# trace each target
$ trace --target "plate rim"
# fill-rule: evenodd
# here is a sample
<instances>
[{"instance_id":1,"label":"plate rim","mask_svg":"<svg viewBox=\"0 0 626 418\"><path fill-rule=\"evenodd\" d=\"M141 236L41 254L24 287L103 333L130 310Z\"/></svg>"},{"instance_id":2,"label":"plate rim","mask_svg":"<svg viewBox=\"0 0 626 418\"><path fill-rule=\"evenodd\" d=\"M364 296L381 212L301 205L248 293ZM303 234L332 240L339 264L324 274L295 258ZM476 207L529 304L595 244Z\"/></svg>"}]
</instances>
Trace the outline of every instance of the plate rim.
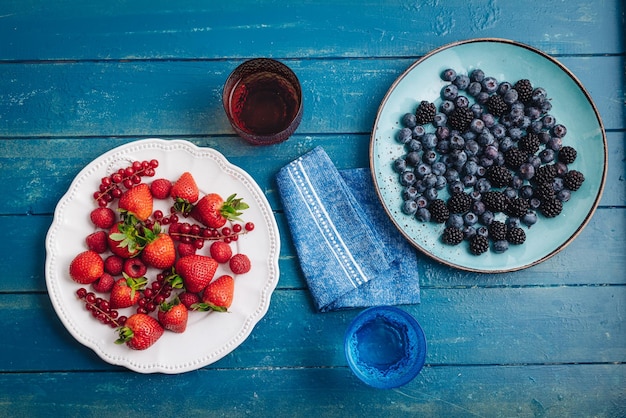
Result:
<instances>
[{"instance_id":1,"label":"plate rim","mask_svg":"<svg viewBox=\"0 0 626 418\"><path fill-rule=\"evenodd\" d=\"M56 315L75 340L94 351L101 359L113 365L125 367L132 371L145 374L152 373L177 374L196 370L214 363L232 352L248 338L258 323L269 310L273 293L277 286L280 276L279 261L281 244L279 229L270 204L259 185L247 171L229 161L221 152L209 147L201 147L182 139L164 139L152 137L133 141L117 146L101 154L90 161L77 173L65 192L56 204L51 224L46 234L45 243L46 256L45 263L45 277L47 292ZM260 298L259 304L245 316L231 337L223 344L212 352L205 352L199 357L191 361L175 363L171 365L157 359L148 363L137 362L127 356L115 356L108 353L99 346L79 333L79 325L70 321L61 305L60 290L55 283L54 270L56 261L53 256L59 256L58 252L53 251L54 240L60 226L59 221L63 207L69 204L72 197L91 169L115 156L126 157L144 149L153 149L166 152L170 149L180 150L196 156L210 154L215 163L223 169L231 170L246 181L245 188L256 196L260 214L263 215L269 234L269 246L267 260L268 273L258 291Z\"/></svg>"},{"instance_id":2,"label":"plate rim","mask_svg":"<svg viewBox=\"0 0 626 418\"><path fill-rule=\"evenodd\" d=\"M567 247L582 231L588 224L595 213L604 191L608 168L608 147L605 127L597 107L591 96L580 80L566 66L550 55L535 47L510 39L494 37L480 37L456 41L445 44L430 51L415 61L397 77L388 89L378 107L370 137L369 152L369 166L377 196L385 212L396 228L412 246L430 258L446 266L469 272L496 274L523 270L546 261ZM442 258L421 247L398 223L392 215L381 193L379 184L375 169L375 161L374 157L378 123L387 102L397 87L411 71L421 63L441 52L455 47L472 43L500 43L529 50L554 64L570 78L580 90L593 110L601 132L603 148L603 167L599 187L591 207L583 221L569 237L552 251L537 259L525 264L508 268L499 268L489 269L475 268L452 262Z\"/></svg>"}]
</instances>

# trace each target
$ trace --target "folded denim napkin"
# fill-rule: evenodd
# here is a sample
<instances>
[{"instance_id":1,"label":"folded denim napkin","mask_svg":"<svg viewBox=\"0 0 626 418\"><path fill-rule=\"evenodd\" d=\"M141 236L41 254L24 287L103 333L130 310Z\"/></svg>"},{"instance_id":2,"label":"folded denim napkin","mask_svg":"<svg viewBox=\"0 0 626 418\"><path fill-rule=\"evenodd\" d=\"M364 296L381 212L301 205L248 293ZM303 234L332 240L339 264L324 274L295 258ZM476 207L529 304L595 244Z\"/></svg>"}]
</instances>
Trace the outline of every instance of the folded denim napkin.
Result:
<instances>
[{"instance_id":1,"label":"folded denim napkin","mask_svg":"<svg viewBox=\"0 0 626 418\"><path fill-rule=\"evenodd\" d=\"M375 192L369 169L337 170L322 147L317 147L284 167L278 172L276 178L279 192L303 273L317 309L321 312L343 309L384 305L414 304L420 302L420 292L416 251L397 230L382 208Z\"/></svg>"}]
</instances>

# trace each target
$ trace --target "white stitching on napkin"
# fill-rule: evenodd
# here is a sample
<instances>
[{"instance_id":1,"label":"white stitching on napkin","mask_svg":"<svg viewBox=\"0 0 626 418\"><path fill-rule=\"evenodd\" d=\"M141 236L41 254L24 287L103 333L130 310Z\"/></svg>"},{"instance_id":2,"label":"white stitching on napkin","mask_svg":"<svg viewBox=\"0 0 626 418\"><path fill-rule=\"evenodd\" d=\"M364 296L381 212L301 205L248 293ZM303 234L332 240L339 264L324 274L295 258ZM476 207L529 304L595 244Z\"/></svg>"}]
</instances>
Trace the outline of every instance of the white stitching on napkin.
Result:
<instances>
[{"instance_id":1,"label":"white stitching on napkin","mask_svg":"<svg viewBox=\"0 0 626 418\"><path fill-rule=\"evenodd\" d=\"M355 288L369 280L355 260L336 229L317 193L316 193L300 159L291 163L288 172L290 177L302 197L318 228L331 249L335 257Z\"/></svg>"}]
</instances>

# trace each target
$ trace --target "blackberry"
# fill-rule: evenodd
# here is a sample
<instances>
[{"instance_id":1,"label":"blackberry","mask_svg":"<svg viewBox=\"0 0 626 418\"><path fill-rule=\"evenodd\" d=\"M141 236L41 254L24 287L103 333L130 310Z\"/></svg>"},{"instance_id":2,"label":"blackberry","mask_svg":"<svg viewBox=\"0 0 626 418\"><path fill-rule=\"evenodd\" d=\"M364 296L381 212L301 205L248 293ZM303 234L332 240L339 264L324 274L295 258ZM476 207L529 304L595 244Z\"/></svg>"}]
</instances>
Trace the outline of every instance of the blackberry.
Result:
<instances>
[{"instance_id":1,"label":"blackberry","mask_svg":"<svg viewBox=\"0 0 626 418\"><path fill-rule=\"evenodd\" d=\"M506 165L510 168L516 170L524 163L527 161L529 155L527 151L522 150L518 148L513 147L507 151L504 155L504 160Z\"/></svg>"},{"instance_id":2,"label":"blackberry","mask_svg":"<svg viewBox=\"0 0 626 418\"><path fill-rule=\"evenodd\" d=\"M547 164L549 165L544 165L539 167L535 170L535 174L533 178L534 182L539 184L543 183L547 183L551 184L557 175L557 171L556 166L551 164Z\"/></svg>"},{"instance_id":3,"label":"blackberry","mask_svg":"<svg viewBox=\"0 0 626 418\"><path fill-rule=\"evenodd\" d=\"M505 240L507 236L508 227L503 221L494 220L488 227L489 236L493 241Z\"/></svg>"},{"instance_id":4,"label":"blackberry","mask_svg":"<svg viewBox=\"0 0 626 418\"><path fill-rule=\"evenodd\" d=\"M508 185L511 181L513 177L512 173L505 167L495 165L488 168L486 172L486 177L493 186L499 188Z\"/></svg>"},{"instance_id":5,"label":"blackberry","mask_svg":"<svg viewBox=\"0 0 626 418\"><path fill-rule=\"evenodd\" d=\"M440 199L436 199L430 202L429 209L432 220L437 223L444 223L449 217L450 213L444 201Z\"/></svg>"},{"instance_id":6,"label":"blackberry","mask_svg":"<svg viewBox=\"0 0 626 418\"><path fill-rule=\"evenodd\" d=\"M522 150L529 152L531 154L535 154L539 150L541 143L540 139L538 135L533 133L529 133L520 139L518 143L518 147Z\"/></svg>"},{"instance_id":7,"label":"blackberry","mask_svg":"<svg viewBox=\"0 0 626 418\"><path fill-rule=\"evenodd\" d=\"M552 199L547 199L541 202L539 208L543 215L548 218L552 218L558 216L561 212L563 208L563 205L561 201L555 198L550 198Z\"/></svg>"},{"instance_id":8,"label":"blackberry","mask_svg":"<svg viewBox=\"0 0 626 418\"><path fill-rule=\"evenodd\" d=\"M449 127L460 132L464 132L469 128L472 121L474 117L473 112L469 108L466 107L462 108L456 108L448 117L448 123Z\"/></svg>"},{"instance_id":9,"label":"blackberry","mask_svg":"<svg viewBox=\"0 0 626 418\"><path fill-rule=\"evenodd\" d=\"M521 79L515 83L514 88L518 93L518 100L523 103L526 103L530 101L532 97L533 88L531 82L527 79Z\"/></svg>"},{"instance_id":10,"label":"blackberry","mask_svg":"<svg viewBox=\"0 0 626 418\"><path fill-rule=\"evenodd\" d=\"M475 255L479 255L484 253L488 250L489 246L489 241L487 237L478 234L471 237L469 248L471 252Z\"/></svg>"},{"instance_id":11,"label":"blackberry","mask_svg":"<svg viewBox=\"0 0 626 418\"><path fill-rule=\"evenodd\" d=\"M508 112L509 111L509 107L505 101L504 101L503 97L497 94L493 94L487 99L486 106L488 111L495 116L499 117Z\"/></svg>"},{"instance_id":12,"label":"blackberry","mask_svg":"<svg viewBox=\"0 0 626 418\"><path fill-rule=\"evenodd\" d=\"M563 181L563 185L568 189L572 191L578 190L583 183L585 179L583 174L579 171L575 170L571 170L564 174Z\"/></svg>"},{"instance_id":13,"label":"blackberry","mask_svg":"<svg viewBox=\"0 0 626 418\"><path fill-rule=\"evenodd\" d=\"M508 205L508 199L504 193L497 191L489 191L482 194L481 200L485 205L487 209L495 213L500 212L504 212Z\"/></svg>"},{"instance_id":14,"label":"blackberry","mask_svg":"<svg viewBox=\"0 0 626 418\"><path fill-rule=\"evenodd\" d=\"M416 123L420 125L426 124L432 122L437 112L436 106L432 103L427 101L421 101L417 108L415 113L416 117Z\"/></svg>"},{"instance_id":15,"label":"blackberry","mask_svg":"<svg viewBox=\"0 0 626 418\"><path fill-rule=\"evenodd\" d=\"M506 240L512 244L519 245L524 243L526 239L526 235L524 230L522 228L518 227L512 227L508 229Z\"/></svg>"},{"instance_id":16,"label":"blackberry","mask_svg":"<svg viewBox=\"0 0 626 418\"><path fill-rule=\"evenodd\" d=\"M517 197L510 200L506 210L507 215L512 217L519 218L523 217L527 213L530 208L530 204L528 199Z\"/></svg>"},{"instance_id":17,"label":"blackberry","mask_svg":"<svg viewBox=\"0 0 626 418\"><path fill-rule=\"evenodd\" d=\"M577 150L570 146L563 146L558 152L558 160L566 164L570 164L574 162L577 156Z\"/></svg>"},{"instance_id":18,"label":"blackberry","mask_svg":"<svg viewBox=\"0 0 626 418\"><path fill-rule=\"evenodd\" d=\"M551 182L549 183L539 183L535 185L533 192L533 197L539 199L539 201L545 201L551 199L555 197L555 191Z\"/></svg>"},{"instance_id":19,"label":"blackberry","mask_svg":"<svg viewBox=\"0 0 626 418\"><path fill-rule=\"evenodd\" d=\"M462 192L460 193L455 193L448 199L447 204L448 209L450 213L463 213L468 212L473 202L473 201L469 194Z\"/></svg>"},{"instance_id":20,"label":"blackberry","mask_svg":"<svg viewBox=\"0 0 626 418\"><path fill-rule=\"evenodd\" d=\"M445 228L442 235L442 241L446 244L453 245L457 245L464 240L464 235L463 230L457 227L450 226Z\"/></svg>"}]
</instances>

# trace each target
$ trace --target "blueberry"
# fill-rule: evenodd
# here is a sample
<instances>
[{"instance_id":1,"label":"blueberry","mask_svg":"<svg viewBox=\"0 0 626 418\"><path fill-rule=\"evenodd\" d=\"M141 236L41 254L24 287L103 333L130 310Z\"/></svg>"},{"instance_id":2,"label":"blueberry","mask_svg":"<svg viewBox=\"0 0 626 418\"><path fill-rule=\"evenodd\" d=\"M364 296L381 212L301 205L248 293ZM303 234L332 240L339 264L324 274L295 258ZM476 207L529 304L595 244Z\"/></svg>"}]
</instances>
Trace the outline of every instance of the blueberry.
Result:
<instances>
[{"instance_id":1,"label":"blueberry","mask_svg":"<svg viewBox=\"0 0 626 418\"><path fill-rule=\"evenodd\" d=\"M497 123L490 128L490 131L495 138L500 139L506 136L507 131L505 127L501 124Z\"/></svg>"},{"instance_id":2,"label":"blueberry","mask_svg":"<svg viewBox=\"0 0 626 418\"><path fill-rule=\"evenodd\" d=\"M417 203L413 200L408 200L403 202L402 208L402 212L405 214L410 215L414 215L417 211L418 207Z\"/></svg>"},{"instance_id":3,"label":"blueberry","mask_svg":"<svg viewBox=\"0 0 626 418\"><path fill-rule=\"evenodd\" d=\"M486 174L486 168L484 166L480 165L479 165L477 169L476 175L480 177L484 177Z\"/></svg>"},{"instance_id":4,"label":"blueberry","mask_svg":"<svg viewBox=\"0 0 626 418\"><path fill-rule=\"evenodd\" d=\"M432 201L438 198L438 191L433 187L429 188L428 187L424 193L424 197L430 201Z\"/></svg>"},{"instance_id":5,"label":"blueberry","mask_svg":"<svg viewBox=\"0 0 626 418\"><path fill-rule=\"evenodd\" d=\"M412 133L411 129L407 128L403 128L398 131L397 137L396 137L398 142L405 144L409 142L412 138Z\"/></svg>"},{"instance_id":6,"label":"blueberry","mask_svg":"<svg viewBox=\"0 0 626 418\"><path fill-rule=\"evenodd\" d=\"M470 79L469 76L462 74L457 74L457 76L453 81L453 83L457 86L459 90L463 90L467 89L470 83Z\"/></svg>"},{"instance_id":7,"label":"blueberry","mask_svg":"<svg viewBox=\"0 0 626 418\"><path fill-rule=\"evenodd\" d=\"M452 182L448 181L448 187L451 194L454 194L463 192L465 188L463 184L460 180L456 180Z\"/></svg>"},{"instance_id":8,"label":"blueberry","mask_svg":"<svg viewBox=\"0 0 626 418\"><path fill-rule=\"evenodd\" d=\"M531 120L532 121L539 119L541 115L541 111L539 108L530 106L532 107L526 107L525 113Z\"/></svg>"},{"instance_id":9,"label":"blueberry","mask_svg":"<svg viewBox=\"0 0 626 418\"><path fill-rule=\"evenodd\" d=\"M486 156L484 157L494 160L497 158L499 152L497 147L493 145L488 145L484 147L483 156Z\"/></svg>"},{"instance_id":10,"label":"blueberry","mask_svg":"<svg viewBox=\"0 0 626 418\"><path fill-rule=\"evenodd\" d=\"M499 150L503 152L505 152L514 147L514 141L509 137L503 137L499 144Z\"/></svg>"},{"instance_id":11,"label":"blueberry","mask_svg":"<svg viewBox=\"0 0 626 418\"><path fill-rule=\"evenodd\" d=\"M481 83L484 91L490 94L496 92L498 88L499 83L498 82L494 77L488 76L483 79Z\"/></svg>"},{"instance_id":12,"label":"blueberry","mask_svg":"<svg viewBox=\"0 0 626 418\"><path fill-rule=\"evenodd\" d=\"M521 220L519 219L521 218L513 217L509 217L506 221L506 225L510 228L520 227Z\"/></svg>"},{"instance_id":13,"label":"blueberry","mask_svg":"<svg viewBox=\"0 0 626 418\"><path fill-rule=\"evenodd\" d=\"M531 100L536 103L540 103L546 100L547 98L547 93L545 89L541 87L538 87L533 90L531 97Z\"/></svg>"},{"instance_id":14,"label":"blueberry","mask_svg":"<svg viewBox=\"0 0 626 418\"><path fill-rule=\"evenodd\" d=\"M458 88L456 85L452 84L447 84L449 85L444 86L441 93L443 99L453 101L458 95Z\"/></svg>"},{"instance_id":15,"label":"blueberry","mask_svg":"<svg viewBox=\"0 0 626 418\"><path fill-rule=\"evenodd\" d=\"M458 228L462 228L464 224L464 221L462 216L463 215L454 213L455 214L450 214L447 221L446 222L446 226L449 226Z\"/></svg>"},{"instance_id":16,"label":"blueberry","mask_svg":"<svg viewBox=\"0 0 626 418\"><path fill-rule=\"evenodd\" d=\"M485 75L482 69L477 68L473 70L472 71L469 76L471 81L482 82L485 76Z\"/></svg>"},{"instance_id":17,"label":"blueberry","mask_svg":"<svg viewBox=\"0 0 626 418\"><path fill-rule=\"evenodd\" d=\"M447 139L450 135L450 129L446 126L440 126L436 128L435 134L438 140L443 140ZM445 119L445 115L441 115L444 117Z\"/></svg>"},{"instance_id":18,"label":"blueberry","mask_svg":"<svg viewBox=\"0 0 626 418\"><path fill-rule=\"evenodd\" d=\"M415 215L416 219L417 219L422 222L429 222L431 218L431 214L427 208L422 207L417 210L417 211Z\"/></svg>"},{"instance_id":19,"label":"blueberry","mask_svg":"<svg viewBox=\"0 0 626 418\"><path fill-rule=\"evenodd\" d=\"M467 226L463 228L464 239L467 240L469 240L476 235L476 228L472 226Z\"/></svg>"},{"instance_id":20,"label":"blueberry","mask_svg":"<svg viewBox=\"0 0 626 418\"><path fill-rule=\"evenodd\" d=\"M527 180L531 179L534 176L535 172L535 167L533 164L529 163L525 163L521 165L519 169L519 173L522 179Z\"/></svg>"},{"instance_id":21,"label":"blueberry","mask_svg":"<svg viewBox=\"0 0 626 418\"><path fill-rule=\"evenodd\" d=\"M499 84L497 89L497 93L502 96L506 94L507 92L512 90L513 86L507 81L504 81Z\"/></svg>"},{"instance_id":22,"label":"blueberry","mask_svg":"<svg viewBox=\"0 0 626 418\"><path fill-rule=\"evenodd\" d=\"M429 202L427 198L423 195L419 195L415 200L418 206L418 208L423 208L427 207Z\"/></svg>"},{"instance_id":23,"label":"blueberry","mask_svg":"<svg viewBox=\"0 0 626 418\"><path fill-rule=\"evenodd\" d=\"M546 144L550 141L551 137L549 133L549 132L544 131L537 134L541 144Z\"/></svg>"},{"instance_id":24,"label":"blueberry","mask_svg":"<svg viewBox=\"0 0 626 418\"><path fill-rule=\"evenodd\" d=\"M447 182L446 178L442 175L438 175L437 177L436 175L436 182L434 187L438 190L442 190L447 186Z\"/></svg>"},{"instance_id":25,"label":"blueberry","mask_svg":"<svg viewBox=\"0 0 626 418\"><path fill-rule=\"evenodd\" d=\"M424 193L426 189L426 188L422 181L418 179L414 184L413 187L415 187L418 193L419 194Z\"/></svg>"},{"instance_id":26,"label":"blueberry","mask_svg":"<svg viewBox=\"0 0 626 418\"><path fill-rule=\"evenodd\" d=\"M547 114L549 115L545 115L542 119L543 125L546 129L552 129L556 124L556 119L554 116Z\"/></svg>"},{"instance_id":27,"label":"blueberry","mask_svg":"<svg viewBox=\"0 0 626 418\"><path fill-rule=\"evenodd\" d=\"M406 113L402 118L402 122L407 128L412 129L416 126L417 126L417 122L416 115L413 113Z\"/></svg>"},{"instance_id":28,"label":"blueberry","mask_svg":"<svg viewBox=\"0 0 626 418\"><path fill-rule=\"evenodd\" d=\"M539 157L542 163L549 163L555 160L555 153L553 149L547 148L546 148L539 153Z\"/></svg>"},{"instance_id":29,"label":"blueberry","mask_svg":"<svg viewBox=\"0 0 626 418\"><path fill-rule=\"evenodd\" d=\"M473 97L477 97L482 91L482 86L480 82L471 82L466 90L469 95Z\"/></svg>"},{"instance_id":30,"label":"blueberry","mask_svg":"<svg viewBox=\"0 0 626 418\"><path fill-rule=\"evenodd\" d=\"M524 131L518 127L513 127L509 129L508 130L508 134L512 140L517 141L521 139L524 135Z\"/></svg>"},{"instance_id":31,"label":"blueberry","mask_svg":"<svg viewBox=\"0 0 626 418\"><path fill-rule=\"evenodd\" d=\"M481 120L484 122L485 126L485 127L490 128L494 125L495 125L496 121L495 117L492 114L488 113L483 113L481 116Z\"/></svg>"},{"instance_id":32,"label":"blueberry","mask_svg":"<svg viewBox=\"0 0 626 418\"><path fill-rule=\"evenodd\" d=\"M476 102L482 105L485 105L487 102L489 98L490 94L484 91L482 91L476 95L475 98Z\"/></svg>"},{"instance_id":33,"label":"blueberry","mask_svg":"<svg viewBox=\"0 0 626 418\"><path fill-rule=\"evenodd\" d=\"M462 179L462 181L465 187L472 187L476 184L477 180L478 180L476 175L465 175Z\"/></svg>"},{"instance_id":34,"label":"blueberry","mask_svg":"<svg viewBox=\"0 0 626 418\"><path fill-rule=\"evenodd\" d=\"M431 150L427 150L423 152L422 157L422 161L427 164L432 165L437 159L438 155L435 151Z\"/></svg>"},{"instance_id":35,"label":"blueberry","mask_svg":"<svg viewBox=\"0 0 626 418\"><path fill-rule=\"evenodd\" d=\"M562 139L559 137L552 137L550 139L547 144L546 144L548 148L554 151L559 151L562 147Z\"/></svg>"},{"instance_id":36,"label":"blueberry","mask_svg":"<svg viewBox=\"0 0 626 418\"><path fill-rule=\"evenodd\" d=\"M525 129L529 127L532 121L531 120L528 116L524 116L522 119L521 123L518 125L523 129Z\"/></svg>"},{"instance_id":37,"label":"blueberry","mask_svg":"<svg viewBox=\"0 0 626 418\"><path fill-rule=\"evenodd\" d=\"M517 197L518 195L518 193L516 189L512 187L506 187L504 191L504 195L510 199L513 199Z\"/></svg>"},{"instance_id":38,"label":"blueberry","mask_svg":"<svg viewBox=\"0 0 626 418\"><path fill-rule=\"evenodd\" d=\"M565 126L561 124L556 124L552 129L552 133L554 136L558 138L562 138L566 135L567 131L567 130Z\"/></svg>"},{"instance_id":39,"label":"blueberry","mask_svg":"<svg viewBox=\"0 0 626 418\"><path fill-rule=\"evenodd\" d=\"M485 226L480 226L480 227L476 229L476 234L480 236L488 237L488 228Z\"/></svg>"},{"instance_id":40,"label":"blueberry","mask_svg":"<svg viewBox=\"0 0 626 418\"><path fill-rule=\"evenodd\" d=\"M472 203L471 209L472 213L477 214L475 215L480 216L485 213L486 209L485 205L482 201L478 200L477 200Z\"/></svg>"},{"instance_id":41,"label":"blueberry","mask_svg":"<svg viewBox=\"0 0 626 418\"><path fill-rule=\"evenodd\" d=\"M518 175L514 175L511 181L511 187L516 190L518 190L522 187L524 183L524 179L522 178Z\"/></svg>"},{"instance_id":42,"label":"blueberry","mask_svg":"<svg viewBox=\"0 0 626 418\"><path fill-rule=\"evenodd\" d=\"M439 161L436 162L431 165L431 172L436 175L439 176L443 176L446 172L446 166L443 162Z\"/></svg>"},{"instance_id":43,"label":"blueberry","mask_svg":"<svg viewBox=\"0 0 626 418\"><path fill-rule=\"evenodd\" d=\"M556 177L553 181L553 188L555 192L558 192L564 189L564 182L562 178L558 177Z\"/></svg>"},{"instance_id":44,"label":"blueberry","mask_svg":"<svg viewBox=\"0 0 626 418\"><path fill-rule=\"evenodd\" d=\"M475 103L470 106L470 110L471 110L475 118L480 118L483 112L483 108L480 104L476 103Z\"/></svg>"},{"instance_id":45,"label":"blueberry","mask_svg":"<svg viewBox=\"0 0 626 418\"><path fill-rule=\"evenodd\" d=\"M521 219L521 222L527 226L529 227L533 225L537 222L538 219L536 213L532 211L528 211Z\"/></svg>"},{"instance_id":46,"label":"blueberry","mask_svg":"<svg viewBox=\"0 0 626 418\"><path fill-rule=\"evenodd\" d=\"M477 134L474 132L470 130L467 130L461 135L464 139L466 142L472 140L470 141L475 141L477 137Z\"/></svg>"},{"instance_id":47,"label":"blueberry","mask_svg":"<svg viewBox=\"0 0 626 418\"><path fill-rule=\"evenodd\" d=\"M421 151L422 149L422 144L419 140L415 139L411 139L406 145L406 150L407 148L408 152L415 151Z\"/></svg>"},{"instance_id":48,"label":"blueberry","mask_svg":"<svg viewBox=\"0 0 626 418\"><path fill-rule=\"evenodd\" d=\"M433 125L436 127L446 127L447 121L447 117L445 113L440 112L435 114L433 121Z\"/></svg>"},{"instance_id":49,"label":"blueberry","mask_svg":"<svg viewBox=\"0 0 626 418\"><path fill-rule=\"evenodd\" d=\"M444 174L448 183L452 183L459 180L460 176L457 170L451 167L446 170L445 174Z\"/></svg>"},{"instance_id":50,"label":"blueberry","mask_svg":"<svg viewBox=\"0 0 626 418\"><path fill-rule=\"evenodd\" d=\"M457 76L456 70L449 68L445 70L444 70L441 76L442 80L450 82L454 81Z\"/></svg>"},{"instance_id":51,"label":"blueberry","mask_svg":"<svg viewBox=\"0 0 626 418\"><path fill-rule=\"evenodd\" d=\"M494 135L488 130L484 130L478 137L477 139L478 143L484 147L490 145L494 143L495 139Z\"/></svg>"},{"instance_id":52,"label":"blueberry","mask_svg":"<svg viewBox=\"0 0 626 418\"><path fill-rule=\"evenodd\" d=\"M414 138L418 139L422 137L425 133L426 132L424 127L421 125L416 125L412 130L412 134Z\"/></svg>"},{"instance_id":53,"label":"blueberry","mask_svg":"<svg viewBox=\"0 0 626 418\"><path fill-rule=\"evenodd\" d=\"M519 196L526 199L530 199L533 195L534 191L533 192L533 187L529 185L525 185L521 187L519 192Z\"/></svg>"},{"instance_id":54,"label":"blueberry","mask_svg":"<svg viewBox=\"0 0 626 418\"><path fill-rule=\"evenodd\" d=\"M489 226L494 219L494 215L491 211L487 210L485 210L480 216L479 214L479 219L480 223L486 226Z\"/></svg>"},{"instance_id":55,"label":"blueberry","mask_svg":"<svg viewBox=\"0 0 626 418\"><path fill-rule=\"evenodd\" d=\"M467 155L476 156L478 153L480 149L480 145L474 140L466 140L465 145L465 150L467 154Z\"/></svg>"},{"instance_id":56,"label":"blueberry","mask_svg":"<svg viewBox=\"0 0 626 418\"><path fill-rule=\"evenodd\" d=\"M469 101L467 97L462 95L459 95L455 100L455 102L454 103L456 108L465 108L469 107Z\"/></svg>"},{"instance_id":57,"label":"blueberry","mask_svg":"<svg viewBox=\"0 0 626 418\"><path fill-rule=\"evenodd\" d=\"M474 132L478 134L480 134L483 130L485 128L485 124L484 123L481 119L476 118L475 117L470 124L470 129Z\"/></svg>"},{"instance_id":58,"label":"blueberry","mask_svg":"<svg viewBox=\"0 0 626 418\"><path fill-rule=\"evenodd\" d=\"M421 153L417 151L412 151L407 154L405 158L406 158L406 163L411 166L414 166L418 165L421 160Z\"/></svg>"},{"instance_id":59,"label":"blueberry","mask_svg":"<svg viewBox=\"0 0 626 418\"><path fill-rule=\"evenodd\" d=\"M421 179L422 179L427 175L432 173L431 166L428 164L421 162L419 163L418 163L415 169L415 172L417 176Z\"/></svg>"},{"instance_id":60,"label":"blueberry","mask_svg":"<svg viewBox=\"0 0 626 418\"><path fill-rule=\"evenodd\" d=\"M397 158L393 163L393 168L395 172L401 173L407 170L407 163L405 159L403 158Z\"/></svg>"},{"instance_id":61,"label":"blueberry","mask_svg":"<svg viewBox=\"0 0 626 418\"><path fill-rule=\"evenodd\" d=\"M422 138L422 144L424 149L430 150L435 149L435 148L437 144L437 138L435 134L430 132L425 134Z\"/></svg>"},{"instance_id":62,"label":"blueberry","mask_svg":"<svg viewBox=\"0 0 626 418\"><path fill-rule=\"evenodd\" d=\"M437 176L431 173L428 174L427 174L423 177L422 181L424 185L427 189L435 186L437 180Z\"/></svg>"},{"instance_id":63,"label":"blueberry","mask_svg":"<svg viewBox=\"0 0 626 418\"><path fill-rule=\"evenodd\" d=\"M478 221L478 215L473 212L467 212L467 213L463 215L463 220L465 225L467 226L471 226L475 225Z\"/></svg>"},{"instance_id":64,"label":"blueberry","mask_svg":"<svg viewBox=\"0 0 626 418\"><path fill-rule=\"evenodd\" d=\"M404 189L402 193L403 200L407 201L408 200L415 200L418 196L419 195L416 188L412 185L405 188Z\"/></svg>"},{"instance_id":65,"label":"blueberry","mask_svg":"<svg viewBox=\"0 0 626 418\"><path fill-rule=\"evenodd\" d=\"M508 250L509 246L509 245L508 241L504 240L498 240L493 243L493 251L498 254L504 253L504 252Z\"/></svg>"},{"instance_id":66,"label":"blueberry","mask_svg":"<svg viewBox=\"0 0 626 418\"><path fill-rule=\"evenodd\" d=\"M449 115L453 112L455 108L455 104L450 100L444 100L440 106L440 111L445 115Z\"/></svg>"},{"instance_id":67,"label":"blueberry","mask_svg":"<svg viewBox=\"0 0 626 418\"><path fill-rule=\"evenodd\" d=\"M533 133L537 134L542 131L543 127L543 122L540 120L536 120L531 123L532 124L528 127L527 131Z\"/></svg>"},{"instance_id":68,"label":"blueberry","mask_svg":"<svg viewBox=\"0 0 626 418\"><path fill-rule=\"evenodd\" d=\"M503 96L503 99L506 104L511 105L517 101L519 97L518 92L514 89L510 89L512 90L508 90Z\"/></svg>"},{"instance_id":69,"label":"blueberry","mask_svg":"<svg viewBox=\"0 0 626 418\"><path fill-rule=\"evenodd\" d=\"M483 155L483 156L480 157L479 163L484 167L490 167L494 165L494 160L487 157Z\"/></svg>"},{"instance_id":70,"label":"blueberry","mask_svg":"<svg viewBox=\"0 0 626 418\"><path fill-rule=\"evenodd\" d=\"M568 172L568 168L566 164L560 161L558 161L554 164L557 171L557 176L561 177L567 173Z\"/></svg>"},{"instance_id":71,"label":"blueberry","mask_svg":"<svg viewBox=\"0 0 626 418\"><path fill-rule=\"evenodd\" d=\"M462 172L466 175L476 175L478 167L478 164L474 161L469 161L463 166Z\"/></svg>"},{"instance_id":72,"label":"blueberry","mask_svg":"<svg viewBox=\"0 0 626 418\"><path fill-rule=\"evenodd\" d=\"M552 103L548 100L544 100L546 101L542 102L540 107L542 112L543 113L547 113L551 111L552 109Z\"/></svg>"},{"instance_id":73,"label":"blueberry","mask_svg":"<svg viewBox=\"0 0 626 418\"><path fill-rule=\"evenodd\" d=\"M529 156L527 162L533 166L536 170L542 163L541 158L538 156L533 154Z\"/></svg>"},{"instance_id":74,"label":"blueberry","mask_svg":"<svg viewBox=\"0 0 626 418\"><path fill-rule=\"evenodd\" d=\"M481 193L484 193L491 190L492 186L489 180L483 177L479 178L481 179L478 179L474 187L475 190Z\"/></svg>"},{"instance_id":75,"label":"blueberry","mask_svg":"<svg viewBox=\"0 0 626 418\"><path fill-rule=\"evenodd\" d=\"M450 154L451 160L453 163L457 168L461 168L467 161L467 155L464 150L453 150Z\"/></svg>"},{"instance_id":76,"label":"blueberry","mask_svg":"<svg viewBox=\"0 0 626 418\"><path fill-rule=\"evenodd\" d=\"M461 135L457 134L453 134L450 138L450 148L454 150L463 150L465 146L465 141Z\"/></svg>"},{"instance_id":77,"label":"blueberry","mask_svg":"<svg viewBox=\"0 0 626 418\"><path fill-rule=\"evenodd\" d=\"M444 156L449 152L450 148L450 142L446 139L442 139L437 142L437 145L436 150L440 152Z\"/></svg>"},{"instance_id":78,"label":"blueberry","mask_svg":"<svg viewBox=\"0 0 626 418\"><path fill-rule=\"evenodd\" d=\"M416 178L415 174L411 171L406 171L401 174L400 179L400 183L404 186L409 186L414 184L416 180Z\"/></svg>"},{"instance_id":79,"label":"blueberry","mask_svg":"<svg viewBox=\"0 0 626 418\"><path fill-rule=\"evenodd\" d=\"M531 198L529 202L530 206L530 208L535 209L539 208L541 201L537 198L533 198L535 197Z\"/></svg>"}]
</instances>

